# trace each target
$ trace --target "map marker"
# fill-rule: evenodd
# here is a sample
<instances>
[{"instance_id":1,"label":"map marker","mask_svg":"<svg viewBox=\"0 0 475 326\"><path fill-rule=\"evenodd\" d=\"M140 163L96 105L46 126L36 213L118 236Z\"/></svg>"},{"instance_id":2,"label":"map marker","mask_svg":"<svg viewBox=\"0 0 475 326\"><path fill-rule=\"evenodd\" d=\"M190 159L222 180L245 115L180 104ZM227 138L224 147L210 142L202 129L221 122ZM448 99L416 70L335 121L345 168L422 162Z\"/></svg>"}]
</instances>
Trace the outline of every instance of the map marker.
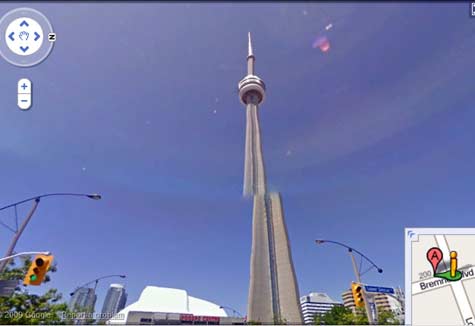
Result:
<instances>
[{"instance_id":1,"label":"map marker","mask_svg":"<svg viewBox=\"0 0 475 326\"><path fill-rule=\"evenodd\" d=\"M455 251L451 251L450 254L450 276L451 278L455 278L456 277L457 265L457 252Z\"/></svg>"},{"instance_id":2,"label":"map marker","mask_svg":"<svg viewBox=\"0 0 475 326\"><path fill-rule=\"evenodd\" d=\"M438 248L437 247L433 247L427 251L427 259L431 264L433 268L433 272L435 276L437 268L437 267L442 260L443 256L443 255L442 251Z\"/></svg>"}]
</instances>

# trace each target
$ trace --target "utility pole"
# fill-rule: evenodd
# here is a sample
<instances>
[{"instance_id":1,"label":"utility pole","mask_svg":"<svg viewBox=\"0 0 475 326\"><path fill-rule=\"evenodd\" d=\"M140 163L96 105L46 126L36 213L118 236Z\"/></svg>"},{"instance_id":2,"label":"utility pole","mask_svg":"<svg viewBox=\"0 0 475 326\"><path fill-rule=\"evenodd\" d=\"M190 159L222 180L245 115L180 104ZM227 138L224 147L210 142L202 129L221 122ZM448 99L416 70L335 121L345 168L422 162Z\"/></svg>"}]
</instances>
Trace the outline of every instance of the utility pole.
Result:
<instances>
[{"instance_id":1,"label":"utility pole","mask_svg":"<svg viewBox=\"0 0 475 326\"><path fill-rule=\"evenodd\" d=\"M384 271L379 267L369 258L361 252L343 243L337 241L329 240L318 239L314 241L318 244L331 243L345 248L348 250L351 260L357 283L361 286L361 290L363 301L364 299L365 307L369 324L374 325L375 321L373 317L372 311L365 289L362 285L361 280L361 276L373 268L376 269L378 273L382 273ZM363 259L369 263L370 267L365 271L361 273L357 266L354 256L353 252L357 253L361 257L360 269L362 265ZM377 312L375 308L375 313L377 317Z\"/></svg>"},{"instance_id":2,"label":"utility pole","mask_svg":"<svg viewBox=\"0 0 475 326\"><path fill-rule=\"evenodd\" d=\"M15 230L1 221L0 224L7 228L15 234L5 254L5 258L6 257L13 255L16 245L22 234L25 229L33 216L40 202L41 198L55 196L69 196L84 197L95 200L100 200L102 195L96 194L68 193L49 193L34 197L23 200L0 208L0 211L10 208L15 208L15 212L18 205L20 205L27 202L34 201L32 206L28 214L18 229L18 218L16 215L16 224L17 226ZM0 262L0 273L4 270L8 264L9 259L2 259Z\"/></svg>"},{"instance_id":3,"label":"utility pole","mask_svg":"<svg viewBox=\"0 0 475 326\"><path fill-rule=\"evenodd\" d=\"M348 251L351 258L354 271L357 283L362 287L362 291L363 297L365 304L365 308L367 315L369 324L374 326L374 321L371 309L370 304L367 299L368 299L368 297L364 288L361 282L361 276L357 267L353 253L353 250L349 247Z\"/></svg>"},{"instance_id":4,"label":"utility pole","mask_svg":"<svg viewBox=\"0 0 475 326\"><path fill-rule=\"evenodd\" d=\"M40 201L40 198L34 198L34 203L27 216L22 223L20 227L16 233L15 233L13 238L6 252L5 257L11 256L13 253L16 245L24 230L28 224L35 212L37 208ZM0 273L4 270L8 263L9 259L2 259L0 262Z\"/></svg>"}]
</instances>

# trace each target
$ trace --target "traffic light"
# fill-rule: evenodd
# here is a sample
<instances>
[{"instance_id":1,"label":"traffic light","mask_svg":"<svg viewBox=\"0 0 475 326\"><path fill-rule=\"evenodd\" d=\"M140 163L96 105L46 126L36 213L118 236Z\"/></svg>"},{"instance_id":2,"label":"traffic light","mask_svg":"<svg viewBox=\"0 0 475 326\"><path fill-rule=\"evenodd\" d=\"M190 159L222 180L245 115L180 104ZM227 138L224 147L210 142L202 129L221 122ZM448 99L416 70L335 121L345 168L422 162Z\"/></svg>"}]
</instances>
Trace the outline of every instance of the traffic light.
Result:
<instances>
[{"instance_id":1,"label":"traffic light","mask_svg":"<svg viewBox=\"0 0 475 326\"><path fill-rule=\"evenodd\" d=\"M365 305L363 294L363 289L361 285L362 284L352 282L351 287L352 292L354 301L356 306L359 307L364 307Z\"/></svg>"},{"instance_id":2,"label":"traffic light","mask_svg":"<svg viewBox=\"0 0 475 326\"><path fill-rule=\"evenodd\" d=\"M37 255L32 262L26 275L23 282L24 285L33 285L38 286L42 283L44 279L46 274L50 267L55 256L49 255Z\"/></svg>"}]
</instances>

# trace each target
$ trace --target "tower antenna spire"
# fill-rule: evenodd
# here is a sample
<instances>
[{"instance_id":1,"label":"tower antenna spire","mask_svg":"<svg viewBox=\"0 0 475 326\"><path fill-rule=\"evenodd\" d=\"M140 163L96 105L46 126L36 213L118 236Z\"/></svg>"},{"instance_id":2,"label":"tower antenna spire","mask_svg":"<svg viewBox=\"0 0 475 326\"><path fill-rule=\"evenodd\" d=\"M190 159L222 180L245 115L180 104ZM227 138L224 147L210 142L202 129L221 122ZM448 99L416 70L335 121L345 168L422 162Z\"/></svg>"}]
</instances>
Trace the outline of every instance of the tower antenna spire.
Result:
<instances>
[{"instance_id":1,"label":"tower antenna spire","mask_svg":"<svg viewBox=\"0 0 475 326\"><path fill-rule=\"evenodd\" d=\"M254 75L254 64L255 58L253 53L251 37L251 33L249 31L248 33L248 54L247 58L248 68L248 72L247 70L248 75Z\"/></svg>"},{"instance_id":2,"label":"tower antenna spire","mask_svg":"<svg viewBox=\"0 0 475 326\"><path fill-rule=\"evenodd\" d=\"M254 57L253 53L251 37L251 32L248 32L248 58L250 57Z\"/></svg>"}]
</instances>

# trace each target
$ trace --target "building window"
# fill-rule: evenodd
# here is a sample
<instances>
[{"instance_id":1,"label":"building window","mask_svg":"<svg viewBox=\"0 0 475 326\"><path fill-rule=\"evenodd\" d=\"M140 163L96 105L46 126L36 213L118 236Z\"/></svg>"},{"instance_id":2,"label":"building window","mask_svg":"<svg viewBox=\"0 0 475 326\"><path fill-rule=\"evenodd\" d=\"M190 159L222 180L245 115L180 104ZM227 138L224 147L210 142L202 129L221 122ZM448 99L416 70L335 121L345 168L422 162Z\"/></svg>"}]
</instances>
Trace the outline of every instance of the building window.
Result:
<instances>
[{"instance_id":1,"label":"building window","mask_svg":"<svg viewBox=\"0 0 475 326\"><path fill-rule=\"evenodd\" d=\"M152 323L152 319L150 318L141 318L140 320L140 324L150 324Z\"/></svg>"}]
</instances>

